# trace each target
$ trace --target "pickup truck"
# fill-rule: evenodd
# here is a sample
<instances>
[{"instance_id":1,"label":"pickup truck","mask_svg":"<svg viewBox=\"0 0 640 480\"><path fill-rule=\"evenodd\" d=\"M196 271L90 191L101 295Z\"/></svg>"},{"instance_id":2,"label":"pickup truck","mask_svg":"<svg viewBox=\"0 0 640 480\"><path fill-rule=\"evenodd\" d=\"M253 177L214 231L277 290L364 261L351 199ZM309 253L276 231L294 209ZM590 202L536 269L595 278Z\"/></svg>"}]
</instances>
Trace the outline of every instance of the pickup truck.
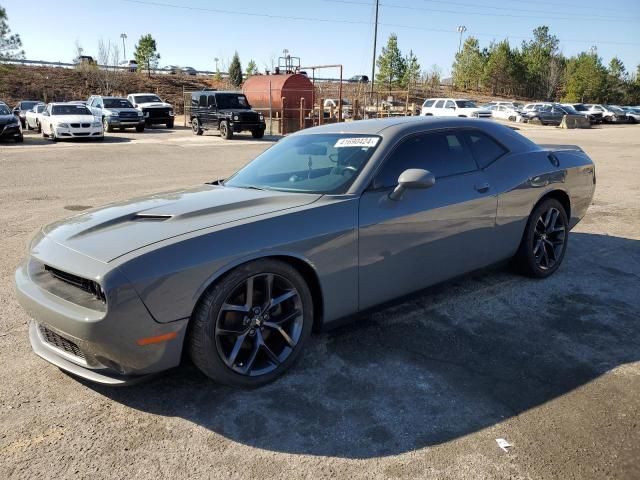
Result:
<instances>
[{"instance_id":1,"label":"pickup truck","mask_svg":"<svg viewBox=\"0 0 640 480\"><path fill-rule=\"evenodd\" d=\"M124 98L105 96L90 96L86 103L87 107L91 110L95 117L102 120L104 131L111 132L117 127L122 131L127 128L135 128L137 132L143 132L145 128L145 120L142 113L134 107L128 100Z\"/></svg>"},{"instance_id":2,"label":"pickup truck","mask_svg":"<svg viewBox=\"0 0 640 480\"><path fill-rule=\"evenodd\" d=\"M174 127L174 110L172 105L161 100L156 94L150 93L135 93L127 95L127 99L132 103L133 107L142 112L146 126L150 126L158 124L163 124L170 129Z\"/></svg>"}]
</instances>

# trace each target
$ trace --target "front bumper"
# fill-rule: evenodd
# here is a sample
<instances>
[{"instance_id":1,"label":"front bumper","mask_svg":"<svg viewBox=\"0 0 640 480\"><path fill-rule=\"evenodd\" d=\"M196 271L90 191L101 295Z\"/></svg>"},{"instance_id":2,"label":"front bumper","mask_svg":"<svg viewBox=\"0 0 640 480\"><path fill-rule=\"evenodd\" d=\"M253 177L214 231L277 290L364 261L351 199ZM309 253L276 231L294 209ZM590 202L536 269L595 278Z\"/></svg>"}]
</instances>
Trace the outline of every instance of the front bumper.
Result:
<instances>
[{"instance_id":1,"label":"front bumper","mask_svg":"<svg viewBox=\"0 0 640 480\"><path fill-rule=\"evenodd\" d=\"M257 130L266 130L266 124L261 122L255 123L248 123L237 121L229 123L230 127L232 128L234 132L250 131Z\"/></svg>"},{"instance_id":2,"label":"front bumper","mask_svg":"<svg viewBox=\"0 0 640 480\"><path fill-rule=\"evenodd\" d=\"M69 138L94 138L103 136L103 131L102 126L98 127L91 127L81 128L83 127L76 128L72 127L66 128L62 128L56 125L55 130L56 137L60 139Z\"/></svg>"},{"instance_id":3,"label":"front bumper","mask_svg":"<svg viewBox=\"0 0 640 480\"><path fill-rule=\"evenodd\" d=\"M136 127L141 126L145 124L145 118L141 117L133 118L106 117L108 124L115 127L128 128Z\"/></svg>"},{"instance_id":4,"label":"front bumper","mask_svg":"<svg viewBox=\"0 0 640 480\"><path fill-rule=\"evenodd\" d=\"M110 281L120 285L108 293L105 308L94 308L72 301L72 297L65 298L64 288L76 289L68 284L54 294L50 278L42 279L42 260L32 258L20 265L15 274L15 283L18 301L33 320L30 327L30 340L34 353L62 369L87 380L110 385L120 385L132 383L149 374L155 373L177 366L180 362L188 318L162 324L154 320L126 279L117 270L108 274ZM39 254L67 262L81 255L44 238L38 246ZM140 340L168 334L174 338L159 343L139 344ZM73 290L72 295L84 294ZM84 256L82 262L88 262Z\"/></svg>"},{"instance_id":5,"label":"front bumper","mask_svg":"<svg viewBox=\"0 0 640 480\"><path fill-rule=\"evenodd\" d=\"M7 125L3 127L0 127L0 139L13 139L18 138L23 134L19 125L11 124L13 125Z\"/></svg>"},{"instance_id":6,"label":"front bumper","mask_svg":"<svg viewBox=\"0 0 640 480\"><path fill-rule=\"evenodd\" d=\"M164 112L165 109L160 109L156 110L152 108L147 109L143 109L143 121L147 124L153 125L154 124L164 124L174 122L175 116L173 111Z\"/></svg>"}]
</instances>

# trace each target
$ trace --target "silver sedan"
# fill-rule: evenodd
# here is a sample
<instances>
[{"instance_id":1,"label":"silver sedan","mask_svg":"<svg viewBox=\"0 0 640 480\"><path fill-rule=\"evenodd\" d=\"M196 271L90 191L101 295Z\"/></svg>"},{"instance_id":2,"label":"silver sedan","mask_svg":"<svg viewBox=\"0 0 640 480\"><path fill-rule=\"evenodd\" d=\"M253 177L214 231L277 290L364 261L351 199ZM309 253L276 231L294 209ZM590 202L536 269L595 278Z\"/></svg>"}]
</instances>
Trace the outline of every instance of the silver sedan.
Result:
<instances>
[{"instance_id":1,"label":"silver sedan","mask_svg":"<svg viewBox=\"0 0 640 480\"><path fill-rule=\"evenodd\" d=\"M35 353L60 368L85 379L108 384L125 384L180 364L184 354L190 355L197 367L217 382L252 387L272 380L293 365L313 333L379 304L511 257L522 273L543 279L558 270L564 257L571 229L581 220L592 200L596 182L594 164L578 146L538 146L508 127L477 119L413 117L363 121L322 126L293 134L275 144L231 177L187 189L111 204L44 227L31 243L28 255L15 274L19 300L32 317L30 339Z\"/></svg>"}]
</instances>

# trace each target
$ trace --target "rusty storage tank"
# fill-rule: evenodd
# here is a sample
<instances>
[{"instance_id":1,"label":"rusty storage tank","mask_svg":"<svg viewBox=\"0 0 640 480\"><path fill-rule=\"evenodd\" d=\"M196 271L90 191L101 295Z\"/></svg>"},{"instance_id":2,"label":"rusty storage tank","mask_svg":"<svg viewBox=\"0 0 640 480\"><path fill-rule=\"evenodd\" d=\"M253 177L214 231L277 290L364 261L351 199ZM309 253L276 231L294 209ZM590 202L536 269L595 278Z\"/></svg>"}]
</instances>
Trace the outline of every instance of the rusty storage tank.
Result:
<instances>
[{"instance_id":1,"label":"rusty storage tank","mask_svg":"<svg viewBox=\"0 0 640 480\"><path fill-rule=\"evenodd\" d=\"M255 75L248 78L243 85L243 91L252 107L258 110L268 111L270 104L269 92L271 88L271 107L275 117L277 112L282 112L282 98L286 99L285 104L284 117L288 119L299 118L301 99L304 98L305 109L310 109L313 101L313 84L307 76L302 74L275 74L273 75Z\"/></svg>"}]
</instances>

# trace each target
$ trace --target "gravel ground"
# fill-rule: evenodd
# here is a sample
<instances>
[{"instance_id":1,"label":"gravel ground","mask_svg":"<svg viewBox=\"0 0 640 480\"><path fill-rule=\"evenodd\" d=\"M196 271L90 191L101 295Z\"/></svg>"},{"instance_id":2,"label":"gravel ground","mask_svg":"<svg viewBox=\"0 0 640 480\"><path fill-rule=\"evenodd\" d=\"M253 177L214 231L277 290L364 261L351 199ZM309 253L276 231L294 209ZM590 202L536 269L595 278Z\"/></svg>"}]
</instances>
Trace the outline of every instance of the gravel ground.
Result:
<instances>
[{"instance_id":1,"label":"gravel ground","mask_svg":"<svg viewBox=\"0 0 640 480\"><path fill-rule=\"evenodd\" d=\"M40 225L68 215L76 210L155 191L195 184L225 176L270 145L270 141L236 140L227 143L214 136L194 137L187 131L153 129L142 134L115 133L102 143L50 144L30 134L23 145L0 144L0 234L3 239L0 261L0 478L370 478L640 479L640 294L640 126L623 126L582 131L566 131L553 128L523 128L522 132L539 143L580 144L596 162L598 185L593 206L572 234L564 265L554 276L541 282L522 278L501 265L442 285L365 316L347 326L314 336L303 359L283 379L255 391L241 391L215 385L188 364L140 385L116 389L92 385L70 377L32 354L27 337L27 316L16 304L11 275L25 252L26 241ZM508 454L498 448L495 438L504 438L513 445Z\"/></svg>"}]
</instances>

